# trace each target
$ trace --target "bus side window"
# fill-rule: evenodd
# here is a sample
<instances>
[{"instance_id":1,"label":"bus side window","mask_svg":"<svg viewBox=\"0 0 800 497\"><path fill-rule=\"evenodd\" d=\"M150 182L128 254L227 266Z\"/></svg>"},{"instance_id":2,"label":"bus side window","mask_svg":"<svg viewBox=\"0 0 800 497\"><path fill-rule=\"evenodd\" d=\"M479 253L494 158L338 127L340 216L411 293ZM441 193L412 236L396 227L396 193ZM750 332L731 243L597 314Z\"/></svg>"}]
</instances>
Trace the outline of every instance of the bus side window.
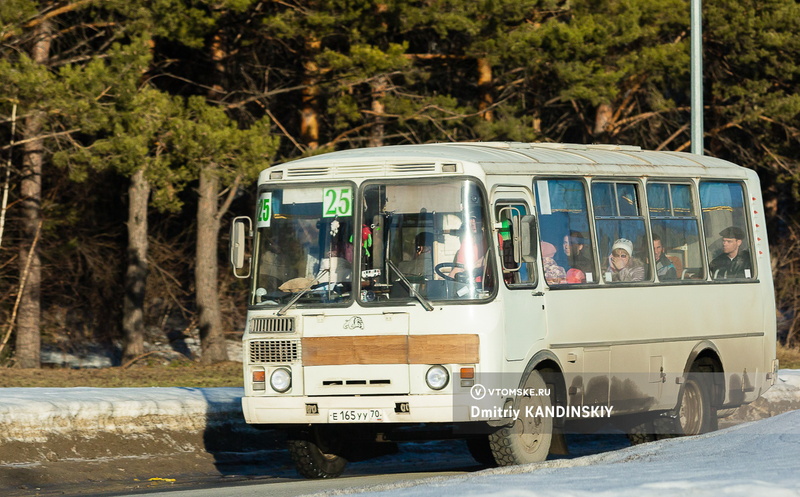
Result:
<instances>
[{"instance_id":1,"label":"bus side window","mask_svg":"<svg viewBox=\"0 0 800 497\"><path fill-rule=\"evenodd\" d=\"M647 196L650 215L655 272L660 282L705 279L705 273L699 235L699 221L692 194L692 186L688 184L649 182L647 186Z\"/></svg>"},{"instance_id":2,"label":"bus side window","mask_svg":"<svg viewBox=\"0 0 800 497\"><path fill-rule=\"evenodd\" d=\"M725 182L708 181L700 183L700 200L702 209L704 233L708 252L709 270L710 277L715 280L748 279L755 277L754 267L752 259L748 217L745 211L745 199L742 184L734 182Z\"/></svg>"},{"instance_id":3,"label":"bus side window","mask_svg":"<svg viewBox=\"0 0 800 497\"><path fill-rule=\"evenodd\" d=\"M536 179L535 187L542 255L553 253L551 258L555 265L564 269L566 274L563 283L569 284L597 282L596 259L593 254L586 194L584 182L578 179ZM555 270L547 282L550 285L562 283L555 275L561 271ZM546 265L551 265L550 261L542 261Z\"/></svg>"},{"instance_id":4,"label":"bus side window","mask_svg":"<svg viewBox=\"0 0 800 497\"><path fill-rule=\"evenodd\" d=\"M645 224L639 200L637 182L617 182L597 181L592 183L591 189L599 253L605 282L609 283L646 281L652 279L649 261L651 252L647 238Z\"/></svg>"}]
</instances>

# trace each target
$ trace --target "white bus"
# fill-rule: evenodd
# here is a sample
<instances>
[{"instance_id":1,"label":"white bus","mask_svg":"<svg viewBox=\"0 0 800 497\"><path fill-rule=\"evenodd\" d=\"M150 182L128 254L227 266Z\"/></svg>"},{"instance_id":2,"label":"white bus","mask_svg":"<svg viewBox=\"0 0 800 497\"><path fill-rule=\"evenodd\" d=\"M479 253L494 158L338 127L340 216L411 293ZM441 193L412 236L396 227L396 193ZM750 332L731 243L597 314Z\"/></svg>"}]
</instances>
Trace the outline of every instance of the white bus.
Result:
<instances>
[{"instance_id":1,"label":"white bus","mask_svg":"<svg viewBox=\"0 0 800 497\"><path fill-rule=\"evenodd\" d=\"M759 180L754 172L717 158L682 153L645 151L633 146L487 142L392 146L327 153L267 168L259 175L256 219L237 218L232 225L231 258L235 275L252 280L244 342L244 413L247 423L287 429L289 449L301 475L312 478L338 477L348 461L368 454L374 443L435 436L464 438L478 462L503 465L535 462L566 448L563 433L592 419L625 428L636 442L676 433L697 434L717 428L717 418L759 397L775 381L777 369L775 313L770 261Z\"/></svg>"}]
</instances>

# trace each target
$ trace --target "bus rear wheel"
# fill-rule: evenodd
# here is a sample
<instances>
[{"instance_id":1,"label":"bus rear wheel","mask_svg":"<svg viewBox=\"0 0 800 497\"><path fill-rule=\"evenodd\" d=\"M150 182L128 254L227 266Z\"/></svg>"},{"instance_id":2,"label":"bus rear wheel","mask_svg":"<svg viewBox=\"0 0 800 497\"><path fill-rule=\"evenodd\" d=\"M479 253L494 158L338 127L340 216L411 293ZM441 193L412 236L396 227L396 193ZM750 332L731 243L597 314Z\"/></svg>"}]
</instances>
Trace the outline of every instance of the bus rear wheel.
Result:
<instances>
[{"instance_id":1,"label":"bus rear wheel","mask_svg":"<svg viewBox=\"0 0 800 497\"><path fill-rule=\"evenodd\" d=\"M513 407L520 412L520 416L510 424L501 428L489 436L489 443L496 462L501 466L524 464L545 461L549 452L553 436L553 418L549 416L536 416L537 411L546 412L551 409L552 403L549 395L538 396L517 396ZM528 391L543 391L548 388L539 371L531 371L521 389Z\"/></svg>"},{"instance_id":2,"label":"bus rear wheel","mask_svg":"<svg viewBox=\"0 0 800 497\"><path fill-rule=\"evenodd\" d=\"M679 424L681 433L685 435L696 435L713 431L717 429L717 418L716 411L712 405L712 396L713 388L709 376L695 373L689 374L684 386L677 420Z\"/></svg>"},{"instance_id":3,"label":"bus rear wheel","mask_svg":"<svg viewBox=\"0 0 800 497\"><path fill-rule=\"evenodd\" d=\"M665 439L680 436L688 436L697 435L717 430L718 426L717 410L713 406L713 384L710 373L693 372L688 374L681 396L677 414L674 418L666 417L657 417L632 427L628 433L628 437L632 445Z\"/></svg>"},{"instance_id":4,"label":"bus rear wheel","mask_svg":"<svg viewBox=\"0 0 800 497\"><path fill-rule=\"evenodd\" d=\"M299 474L305 478L314 479L336 478L342 474L348 462L341 454L341 444L337 443L338 438L313 427L310 431L292 434L287 442L289 452Z\"/></svg>"}]
</instances>

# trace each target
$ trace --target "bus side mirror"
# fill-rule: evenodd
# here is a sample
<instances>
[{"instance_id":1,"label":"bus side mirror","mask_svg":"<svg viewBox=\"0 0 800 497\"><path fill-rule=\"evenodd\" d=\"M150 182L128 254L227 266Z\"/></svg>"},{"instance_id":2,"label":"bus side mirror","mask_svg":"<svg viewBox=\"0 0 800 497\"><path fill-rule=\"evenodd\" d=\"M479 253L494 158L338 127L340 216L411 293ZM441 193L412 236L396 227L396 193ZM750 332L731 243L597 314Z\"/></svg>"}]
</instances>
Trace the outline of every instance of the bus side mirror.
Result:
<instances>
[{"instance_id":1,"label":"bus side mirror","mask_svg":"<svg viewBox=\"0 0 800 497\"><path fill-rule=\"evenodd\" d=\"M235 217L231 226L230 241L230 261L233 269L233 273L235 277L242 279L249 278L251 271L251 266L248 266L246 274L240 274L239 271L245 267L245 259L246 237L251 236L252 230L252 222L250 218L246 216Z\"/></svg>"},{"instance_id":2,"label":"bus side mirror","mask_svg":"<svg viewBox=\"0 0 800 497\"><path fill-rule=\"evenodd\" d=\"M537 255L537 246L536 241L537 237L536 232L536 218L532 215L525 215L521 217L520 224L520 245L522 261L525 262L535 262Z\"/></svg>"}]
</instances>

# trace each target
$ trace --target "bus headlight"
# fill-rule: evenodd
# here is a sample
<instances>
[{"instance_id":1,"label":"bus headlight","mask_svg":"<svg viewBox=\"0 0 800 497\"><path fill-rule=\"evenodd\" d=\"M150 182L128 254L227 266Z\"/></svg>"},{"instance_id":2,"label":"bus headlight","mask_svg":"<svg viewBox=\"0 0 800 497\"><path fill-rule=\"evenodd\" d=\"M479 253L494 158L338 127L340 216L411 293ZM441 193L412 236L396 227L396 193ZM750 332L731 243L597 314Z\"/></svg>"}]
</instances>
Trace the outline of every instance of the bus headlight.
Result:
<instances>
[{"instance_id":1,"label":"bus headlight","mask_svg":"<svg viewBox=\"0 0 800 497\"><path fill-rule=\"evenodd\" d=\"M446 368L440 365L435 365L428 369L425 378L427 385L434 390L440 390L447 386L449 379L449 374Z\"/></svg>"},{"instance_id":2,"label":"bus headlight","mask_svg":"<svg viewBox=\"0 0 800 497\"><path fill-rule=\"evenodd\" d=\"M271 373L270 380L270 385L274 391L281 393L288 391L291 387L291 373L288 369L284 368L278 368Z\"/></svg>"}]
</instances>

